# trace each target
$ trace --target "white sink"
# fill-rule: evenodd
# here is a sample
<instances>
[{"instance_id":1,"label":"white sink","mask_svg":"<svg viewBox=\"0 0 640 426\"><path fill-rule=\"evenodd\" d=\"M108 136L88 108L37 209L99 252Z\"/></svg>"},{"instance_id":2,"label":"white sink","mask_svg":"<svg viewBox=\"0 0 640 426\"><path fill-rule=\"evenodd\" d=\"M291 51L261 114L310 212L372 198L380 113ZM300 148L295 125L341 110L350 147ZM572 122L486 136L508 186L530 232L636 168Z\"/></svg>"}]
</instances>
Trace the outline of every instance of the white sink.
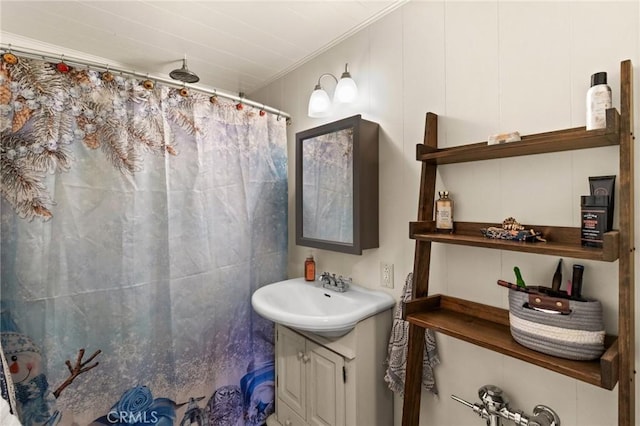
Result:
<instances>
[{"instance_id":1,"label":"white sink","mask_svg":"<svg viewBox=\"0 0 640 426\"><path fill-rule=\"evenodd\" d=\"M358 322L392 307L395 303L392 296L383 292L370 290L356 285L351 284L346 292L342 293L323 288L319 281L308 282L301 278L295 278L267 285L255 291L252 297L252 306L257 313L265 318L289 327L310 332L328 337L336 337L344 335L354 328Z\"/></svg>"}]
</instances>

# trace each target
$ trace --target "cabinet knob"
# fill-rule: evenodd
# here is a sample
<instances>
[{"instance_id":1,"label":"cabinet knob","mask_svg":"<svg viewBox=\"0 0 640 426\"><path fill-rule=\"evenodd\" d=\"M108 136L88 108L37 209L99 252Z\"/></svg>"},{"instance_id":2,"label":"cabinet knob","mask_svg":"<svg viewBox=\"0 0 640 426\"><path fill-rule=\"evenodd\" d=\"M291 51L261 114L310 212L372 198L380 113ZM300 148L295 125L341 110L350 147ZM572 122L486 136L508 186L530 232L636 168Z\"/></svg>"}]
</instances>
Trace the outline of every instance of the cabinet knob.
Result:
<instances>
[{"instance_id":1,"label":"cabinet knob","mask_svg":"<svg viewBox=\"0 0 640 426\"><path fill-rule=\"evenodd\" d=\"M305 364L306 363L310 361L310 357L306 355L303 355L302 360Z\"/></svg>"},{"instance_id":2,"label":"cabinet knob","mask_svg":"<svg viewBox=\"0 0 640 426\"><path fill-rule=\"evenodd\" d=\"M292 422L290 420L286 420L285 422L285 426L292 426Z\"/></svg>"},{"instance_id":3,"label":"cabinet knob","mask_svg":"<svg viewBox=\"0 0 640 426\"><path fill-rule=\"evenodd\" d=\"M300 360L304 358L304 353L301 351L300 350L297 354L297 359Z\"/></svg>"}]
</instances>

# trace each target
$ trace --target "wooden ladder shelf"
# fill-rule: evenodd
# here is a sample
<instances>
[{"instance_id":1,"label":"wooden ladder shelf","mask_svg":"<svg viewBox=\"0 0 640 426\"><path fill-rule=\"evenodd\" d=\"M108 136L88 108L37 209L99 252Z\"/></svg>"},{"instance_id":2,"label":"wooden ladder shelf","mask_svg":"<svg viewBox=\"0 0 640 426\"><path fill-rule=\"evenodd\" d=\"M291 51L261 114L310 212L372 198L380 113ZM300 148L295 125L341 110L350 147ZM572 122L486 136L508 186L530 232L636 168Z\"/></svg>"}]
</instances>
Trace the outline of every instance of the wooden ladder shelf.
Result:
<instances>
[{"instance_id":1,"label":"wooden ladder shelf","mask_svg":"<svg viewBox=\"0 0 640 426\"><path fill-rule=\"evenodd\" d=\"M424 328L428 328L488 349L516 358L611 391L618 383L618 425L623 426L635 426L634 345L634 202L632 64L627 60L621 63L621 102L620 113L615 109L607 110L607 128L589 131L582 127L524 136L520 142L496 145L489 145L485 142L451 148L437 149L437 115L427 112L423 143L417 146L417 160L422 162L418 215L417 221L410 223L410 237L416 240L413 277L414 286L412 300L403 305L403 317L409 324L409 335L407 367L403 406L402 426L419 426ZM590 362L562 359L534 351L518 344L511 337L507 310L444 295L429 295L429 274L431 246L435 242L610 262L619 261L619 277L618 336L607 336L605 340L606 350L600 359ZM455 234L435 233L434 212L436 175L437 165L619 145L619 194L616 208L619 213L619 229L605 234L603 249L583 247L580 241L580 228L526 225L542 232L548 242L540 243L528 243L488 239L481 236L478 229L496 224L455 222Z\"/></svg>"}]
</instances>

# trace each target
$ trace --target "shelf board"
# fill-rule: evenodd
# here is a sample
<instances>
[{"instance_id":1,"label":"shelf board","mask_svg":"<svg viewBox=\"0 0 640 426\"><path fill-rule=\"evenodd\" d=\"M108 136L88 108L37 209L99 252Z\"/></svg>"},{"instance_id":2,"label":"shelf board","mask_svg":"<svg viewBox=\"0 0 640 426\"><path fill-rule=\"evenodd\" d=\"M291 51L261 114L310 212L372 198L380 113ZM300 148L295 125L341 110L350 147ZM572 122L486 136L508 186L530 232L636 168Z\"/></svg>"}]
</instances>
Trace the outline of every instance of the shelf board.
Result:
<instances>
[{"instance_id":1,"label":"shelf board","mask_svg":"<svg viewBox=\"0 0 640 426\"><path fill-rule=\"evenodd\" d=\"M455 232L451 234L435 232L435 223L432 221L410 222L410 237L415 240L505 250L549 255L573 258L594 260L611 262L617 260L619 255L619 232L615 230L605 233L604 238L603 248L586 247L581 245L580 236L581 232L580 228L531 225L524 225L526 229L532 229L541 232L547 242L526 242L486 238L481 234L480 229L498 225L497 224L470 222L454 222L454 228Z\"/></svg>"},{"instance_id":2,"label":"shelf board","mask_svg":"<svg viewBox=\"0 0 640 426\"><path fill-rule=\"evenodd\" d=\"M618 345L616 336L606 336L605 343L607 350L599 360L589 361L579 361L560 358L534 351L517 343L511 336L507 310L443 295L434 295L407 302L404 306L404 319L410 323L424 328L428 328L465 341L521 360L611 391L618 381Z\"/></svg>"},{"instance_id":3,"label":"shelf board","mask_svg":"<svg viewBox=\"0 0 640 426\"><path fill-rule=\"evenodd\" d=\"M520 137L522 141L492 145L485 142L440 149L431 148L423 144L417 144L417 160L440 165L446 164L511 157L591 148L615 145L620 145L620 115L616 109L612 108L607 110L607 127L603 129L592 130L588 131L583 127L529 135Z\"/></svg>"}]
</instances>

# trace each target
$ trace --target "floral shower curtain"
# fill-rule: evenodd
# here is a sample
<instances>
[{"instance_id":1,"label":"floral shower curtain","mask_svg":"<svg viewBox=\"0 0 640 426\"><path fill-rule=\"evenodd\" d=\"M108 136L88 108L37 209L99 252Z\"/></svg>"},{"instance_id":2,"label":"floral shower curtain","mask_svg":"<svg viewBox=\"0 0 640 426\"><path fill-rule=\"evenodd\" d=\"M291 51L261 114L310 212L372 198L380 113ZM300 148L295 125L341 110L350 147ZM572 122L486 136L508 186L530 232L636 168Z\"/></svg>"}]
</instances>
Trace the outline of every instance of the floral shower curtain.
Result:
<instances>
[{"instance_id":1,"label":"floral shower curtain","mask_svg":"<svg viewBox=\"0 0 640 426\"><path fill-rule=\"evenodd\" d=\"M286 278L287 230L286 133L284 119L220 99L105 72L77 69L4 54L0 70L1 278L0 285L0 340L14 384L19 414L24 424L99 425L151 424L168 425L208 424L218 426L261 425L274 408L273 325L254 314L249 296L258 286Z\"/></svg>"}]
</instances>

